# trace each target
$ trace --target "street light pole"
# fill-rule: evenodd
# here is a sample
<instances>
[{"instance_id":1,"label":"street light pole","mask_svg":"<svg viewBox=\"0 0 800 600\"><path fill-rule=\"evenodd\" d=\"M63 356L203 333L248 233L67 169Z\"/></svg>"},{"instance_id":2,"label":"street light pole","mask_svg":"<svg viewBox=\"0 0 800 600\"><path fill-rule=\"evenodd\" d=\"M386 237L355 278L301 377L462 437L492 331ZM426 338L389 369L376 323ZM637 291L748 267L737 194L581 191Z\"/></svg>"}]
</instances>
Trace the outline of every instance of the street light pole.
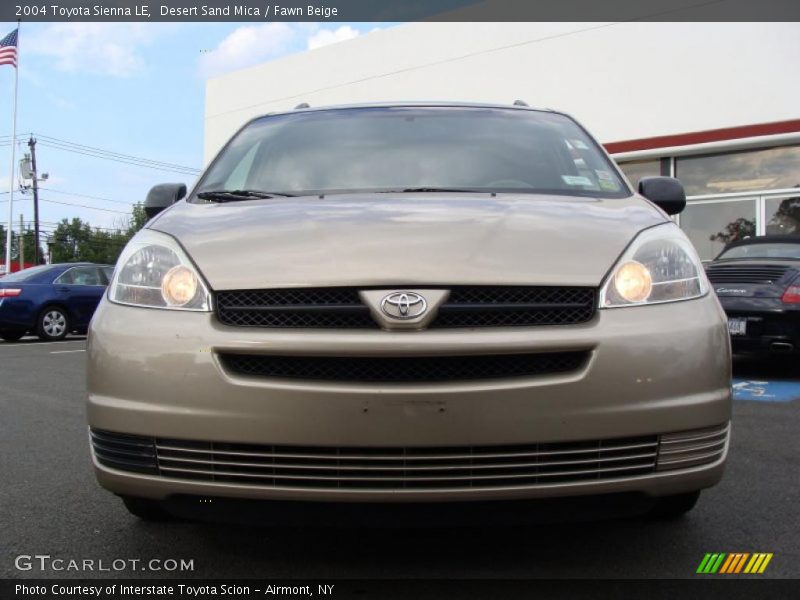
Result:
<instances>
[{"instance_id":1,"label":"street light pole","mask_svg":"<svg viewBox=\"0 0 800 600\"><path fill-rule=\"evenodd\" d=\"M24 215L20 213L20 233L18 237L18 249L19 247L18 266L19 266L18 271L21 271L25 269L24 262Z\"/></svg>"}]
</instances>

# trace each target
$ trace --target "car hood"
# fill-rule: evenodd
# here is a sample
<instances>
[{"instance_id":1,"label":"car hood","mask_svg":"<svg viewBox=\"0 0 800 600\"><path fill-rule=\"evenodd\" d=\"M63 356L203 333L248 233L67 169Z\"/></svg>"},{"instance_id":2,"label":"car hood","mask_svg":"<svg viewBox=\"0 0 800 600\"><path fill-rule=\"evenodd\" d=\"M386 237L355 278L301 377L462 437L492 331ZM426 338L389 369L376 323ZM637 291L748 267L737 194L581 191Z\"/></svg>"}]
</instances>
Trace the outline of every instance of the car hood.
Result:
<instances>
[{"instance_id":1,"label":"car hood","mask_svg":"<svg viewBox=\"0 0 800 600\"><path fill-rule=\"evenodd\" d=\"M637 231L669 220L665 214L640 197L608 200L591 198L525 194L478 195L450 194L357 194L206 204L178 203L151 222L148 227L177 237L214 290L234 289L348 285L375 286L468 284L543 285L598 285Z\"/></svg>"}]
</instances>

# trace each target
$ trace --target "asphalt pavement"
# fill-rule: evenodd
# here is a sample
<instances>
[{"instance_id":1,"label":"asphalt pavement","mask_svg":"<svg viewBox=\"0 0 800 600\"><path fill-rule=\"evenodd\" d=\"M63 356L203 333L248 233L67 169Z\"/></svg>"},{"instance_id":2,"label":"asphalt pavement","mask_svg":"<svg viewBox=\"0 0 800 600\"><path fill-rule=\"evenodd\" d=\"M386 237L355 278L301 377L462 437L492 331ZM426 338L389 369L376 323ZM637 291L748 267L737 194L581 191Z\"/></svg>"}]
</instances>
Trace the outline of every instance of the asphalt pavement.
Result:
<instances>
[{"instance_id":1,"label":"asphalt pavement","mask_svg":"<svg viewBox=\"0 0 800 600\"><path fill-rule=\"evenodd\" d=\"M499 505L474 514L463 522L409 527L402 513L385 512L381 520L335 527L310 525L302 520L258 525L187 521L147 524L127 514L119 499L97 486L90 464L84 406L85 339L75 338L59 343L43 343L28 337L18 343L0 343L0 550L0 577L66 577L336 578L692 578L706 552L768 552L774 555L763 577L800 577L800 468L800 361L736 361L733 437L726 474L720 485L704 492L696 508L688 516L672 522L653 522L639 517L582 519L579 513L538 522L496 524ZM87 571L69 570L69 560L91 560L108 568L118 560L193 560L193 571L142 571L141 567ZM20 570L19 556L50 555L44 570L33 559L30 570Z\"/></svg>"}]
</instances>

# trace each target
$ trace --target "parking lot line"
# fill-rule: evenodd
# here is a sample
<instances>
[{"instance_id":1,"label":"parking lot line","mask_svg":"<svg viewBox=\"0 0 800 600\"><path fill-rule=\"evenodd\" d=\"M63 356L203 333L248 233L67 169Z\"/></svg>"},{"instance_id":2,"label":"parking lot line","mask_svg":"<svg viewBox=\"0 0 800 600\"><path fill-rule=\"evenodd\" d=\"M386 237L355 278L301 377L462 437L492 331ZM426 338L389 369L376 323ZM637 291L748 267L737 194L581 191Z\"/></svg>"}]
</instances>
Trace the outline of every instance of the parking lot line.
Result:
<instances>
[{"instance_id":1,"label":"parking lot line","mask_svg":"<svg viewBox=\"0 0 800 600\"><path fill-rule=\"evenodd\" d=\"M50 352L50 354L58 354L71 353L86 352L86 349L80 349L76 350L55 351Z\"/></svg>"},{"instance_id":2,"label":"parking lot line","mask_svg":"<svg viewBox=\"0 0 800 600\"><path fill-rule=\"evenodd\" d=\"M38 342L16 343L10 344L7 342L0 344L0 350L7 348L43 348L46 346L60 345L69 348L74 344L85 344L87 340L67 340L62 342Z\"/></svg>"},{"instance_id":3,"label":"parking lot line","mask_svg":"<svg viewBox=\"0 0 800 600\"><path fill-rule=\"evenodd\" d=\"M31 347L33 348L56 344L70 344L86 342L85 337L80 339L47 342L39 341L17 342L12 343L6 342L0 343L0 349L8 347Z\"/></svg>"}]
</instances>

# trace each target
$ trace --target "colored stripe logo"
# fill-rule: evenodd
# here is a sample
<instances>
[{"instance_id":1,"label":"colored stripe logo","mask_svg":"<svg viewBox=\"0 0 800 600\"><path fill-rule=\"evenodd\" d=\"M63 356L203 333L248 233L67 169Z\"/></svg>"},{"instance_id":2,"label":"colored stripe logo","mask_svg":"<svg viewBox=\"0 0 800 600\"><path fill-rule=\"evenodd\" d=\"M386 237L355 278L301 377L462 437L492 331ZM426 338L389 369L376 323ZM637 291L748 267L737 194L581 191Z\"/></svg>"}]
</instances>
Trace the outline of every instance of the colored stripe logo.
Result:
<instances>
[{"instance_id":1,"label":"colored stripe logo","mask_svg":"<svg viewBox=\"0 0 800 600\"><path fill-rule=\"evenodd\" d=\"M697 569L696 573L701 574L737 574L741 573L750 574L762 574L773 557L773 553L706 553L703 559Z\"/></svg>"}]
</instances>

